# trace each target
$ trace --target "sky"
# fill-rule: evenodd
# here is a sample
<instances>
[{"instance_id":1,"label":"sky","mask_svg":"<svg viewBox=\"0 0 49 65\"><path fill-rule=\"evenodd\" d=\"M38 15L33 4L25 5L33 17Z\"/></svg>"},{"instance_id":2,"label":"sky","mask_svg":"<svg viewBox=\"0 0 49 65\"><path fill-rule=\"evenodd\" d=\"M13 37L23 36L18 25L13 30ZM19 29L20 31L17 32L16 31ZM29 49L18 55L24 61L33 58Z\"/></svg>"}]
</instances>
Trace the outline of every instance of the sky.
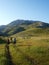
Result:
<instances>
[{"instance_id":1,"label":"sky","mask_svg":"<svg viewBox=\"0 0 49 65\"><path fill-rule=\"evenodd\" d=\"M44 22L49 23L49 0L0 0L0 25L5 25L13 21L18 19L31 20L36 20Z\"/></svg>"}]
</instances>

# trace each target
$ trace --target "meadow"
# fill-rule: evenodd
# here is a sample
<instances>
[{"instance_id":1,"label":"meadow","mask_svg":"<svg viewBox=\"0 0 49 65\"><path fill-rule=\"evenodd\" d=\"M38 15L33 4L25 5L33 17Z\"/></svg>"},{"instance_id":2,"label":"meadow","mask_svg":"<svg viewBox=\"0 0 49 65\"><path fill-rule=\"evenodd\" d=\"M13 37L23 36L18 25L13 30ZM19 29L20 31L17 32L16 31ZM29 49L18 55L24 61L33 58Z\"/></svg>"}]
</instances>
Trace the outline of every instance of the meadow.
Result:
<instances>
[{"instance_id":1,"label":"meadow","mask_svg":"<svg viewBox=\"0 0 49 65\"><path fill-rule=\"evenodd\" d=\"M49 65L49 37L47 36L37 36L39 37L35 36L33 37L17 37L16 40L17 38L17 43L15 44L11 43L8 45L4 43L2 44L0 44L0 65Z\"/></svg>"}]
</instances>

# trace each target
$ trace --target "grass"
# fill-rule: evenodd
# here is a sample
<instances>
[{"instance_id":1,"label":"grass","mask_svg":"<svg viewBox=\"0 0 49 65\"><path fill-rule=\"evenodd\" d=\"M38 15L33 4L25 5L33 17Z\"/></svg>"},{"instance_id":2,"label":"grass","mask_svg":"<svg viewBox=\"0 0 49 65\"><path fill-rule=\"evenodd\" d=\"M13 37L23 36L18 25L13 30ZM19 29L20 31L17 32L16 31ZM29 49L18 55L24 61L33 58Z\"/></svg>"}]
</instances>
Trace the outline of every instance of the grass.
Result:
<instances>
[{"instance_id":1,"label":"grass","mask_svg":"<svg viewBox=\"0 0 49 65\"><path fill-rule=\"evenodd\" d=\"M15 45L11 43L9 46L7 45L9 48L10 49L6 49L5 44L0 44L0 65L49 65L49 37L45 36L41 36L37 37L27 38L21 37L17 37L17 43Z\"/></svg>"},{"instance_id":2,"label":"grass","mask_svg":"<svg viewBox=\"0 0 49 65\"><path fill-rule=\"evenodd\" d=\"M37 39L37 40L29 40L27 41L28 43L27 44L29 44L29 42L31 42L32 46L28 46L26 47L26 46L22 46L18 48L23 52L30 56L30 57L34 58L37 61L35 63L36 63L36 65L41 65L42 64L42 65L49 65L49 58L48 57L49 57L49 39L41 39L39 40ZM35 65L34 63L33 65ZM38 63L40 63L38 64ZM37 62L37 63L36 63Z\"/></svg>"},{"instance_id":3,"label":"grass","mask_svg":"<svg viewBox=\"0 0 49 65\"><path fill-rule=\"evenodd\" d=\"M5 44L0 44L0 65L5 65L6 61L5 52Z\"/></svg>"},{"instance_id":4,"label":"grass","mask_svg":"<svg viewBox=\"0 0 49 65\"><path fill-rule=\"evenodd\" d=\"M28 28L28 29L22 32L18 33L12 36L15 37L17 36L18 38L18 36L23 37L34 37L47 36L48 38L49 34L49 27L48 29L46 28Z\"/></svg>"},{"instance_id":5,"label":"grass","mask_svg":"<svg viewBox=\"0 0 49 65\"><path fill-rule=\"evenodd\" d=\"M35 65L36 64L36 65L49 65L49 39L47 39L43 37L43 38L40 38L40 37L38 38L37 36L38 39L34 39L32 40L32 39L22 39L22 38L17 39L17 44L15 45L15 47L13 46L12 43L10 47L11 56L12 56L13 61L16 65L19 65L20 64L20 65L32 65L32 64ZM40 39L39 38L40 38Z\"/></svg>"}]
</instances>

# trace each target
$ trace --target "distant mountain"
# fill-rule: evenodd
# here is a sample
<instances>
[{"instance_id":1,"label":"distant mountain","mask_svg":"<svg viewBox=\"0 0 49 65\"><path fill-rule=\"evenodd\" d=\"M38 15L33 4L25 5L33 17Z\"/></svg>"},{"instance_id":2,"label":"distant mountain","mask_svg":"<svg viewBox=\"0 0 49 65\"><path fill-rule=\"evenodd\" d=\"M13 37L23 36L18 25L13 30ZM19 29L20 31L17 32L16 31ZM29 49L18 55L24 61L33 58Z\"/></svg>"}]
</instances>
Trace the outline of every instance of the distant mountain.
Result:
<instances>
[{"instance_id":1,"label":"distant mountain","mask_svg":"<svg viewBox=\"0 0 49 65\"><path fill-rule=\"evenodd\" d=\"M49 24L47 23L46 23L39 21L26 20L17 20L13 21L7 25L6 26L2 25L4 26L0 26L0 33L2 33L4 35L12 35L20 32L25 31L32 28L49 28Z\"/></svg>"},{"instance_id":2,"label":"distant mountain","mask_svg":"<svg viewBox=\"0 0 49 65\"><path fill-rule=\"evenodd\" d=\"M5 29L6 25L1 25L0 27L0 31L3 29Z\"/></svg>"}]
</instances>

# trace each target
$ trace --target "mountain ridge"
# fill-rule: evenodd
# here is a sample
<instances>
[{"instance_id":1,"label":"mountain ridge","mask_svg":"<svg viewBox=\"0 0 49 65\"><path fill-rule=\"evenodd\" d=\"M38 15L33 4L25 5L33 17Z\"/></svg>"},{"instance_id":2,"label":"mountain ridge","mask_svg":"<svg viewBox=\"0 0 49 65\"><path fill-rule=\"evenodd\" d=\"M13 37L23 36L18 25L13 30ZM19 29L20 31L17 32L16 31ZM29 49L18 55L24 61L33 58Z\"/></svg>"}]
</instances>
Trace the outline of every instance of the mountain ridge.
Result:
<instances>
[{"instance_id":1,"label":"mountain ridge","mask_svg":"<svg viewBox=\"0 0 49 65\"><path fill-rule=\"evenodd\" d=\"M27 20L16 20L14 21L13 21L10 23L9 24L0 26L0 32L1 32L5 35L12 35L23 31L28 30L29 27L30 29L33 28L49 28L49 24L47 23L46 23L39 21ZM1 35L1 34L0 33L0 35Z\"/></svg>"}]
</instances>

